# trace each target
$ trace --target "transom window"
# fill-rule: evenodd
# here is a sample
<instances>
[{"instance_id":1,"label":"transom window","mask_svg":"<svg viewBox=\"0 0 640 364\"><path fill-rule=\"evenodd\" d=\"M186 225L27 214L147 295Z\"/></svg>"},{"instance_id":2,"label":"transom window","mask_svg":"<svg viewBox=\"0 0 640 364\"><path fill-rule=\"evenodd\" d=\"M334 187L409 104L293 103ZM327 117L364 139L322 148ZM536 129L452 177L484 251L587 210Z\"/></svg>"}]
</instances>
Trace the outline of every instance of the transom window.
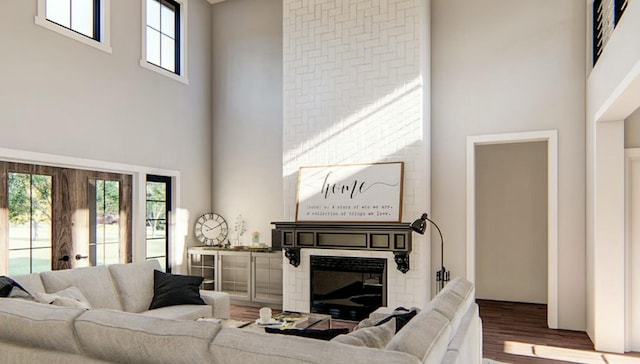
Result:
<instances>
[{"instance_id":1,"label":"transom window","mask_svg":"<svg viewBox=\"0 0 640 364\"><path fill-rule=\"evenodd\" d=\"M37 25L108 53L112 52L110 44L110 0L37 0L37 14L34 21Z\"/></svg>"},{"instance_id":2,"label":"transom window","mask_svg":"<svg viewBox=\"0 0 640 364\"><path fill-rule=\"evenodd\" d=\"M147 62L160 67L176 74L180 74L180 4L171 0L146 0L146 58Z\"/></svg>"},{"instance_id":3,"label":"transom window","mask_svg":"<svg viewBox=\"0 0 640 364\"><path fill-rule=\"evenodd\" d=\"M46 0L46 19L59 25L96 40L100 41L100 0Z\"/></svg>"}]
</instances>

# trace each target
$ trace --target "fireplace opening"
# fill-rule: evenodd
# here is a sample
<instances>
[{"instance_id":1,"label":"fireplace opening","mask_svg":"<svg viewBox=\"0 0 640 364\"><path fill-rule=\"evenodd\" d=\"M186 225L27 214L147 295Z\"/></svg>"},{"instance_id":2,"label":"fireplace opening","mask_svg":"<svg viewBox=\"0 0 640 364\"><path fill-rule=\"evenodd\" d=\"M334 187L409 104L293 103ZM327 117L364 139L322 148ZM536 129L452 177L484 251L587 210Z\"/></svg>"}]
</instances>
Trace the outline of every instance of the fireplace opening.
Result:
<instances>
[{"instance_id":1,"label":"fireplace opening","mask_svg":"<svg viewBox=\"0 0 640 364\"><path fill-rule=\"evenodd\" d=\"M382 306L386 306L387 295L386 278L386 259L377 258L320 256L310 256L311 274L310 284L311 294L311 312L329 314L334 318L339 319L358 321L368 317L370 313Z\"/></svg>"}]
</instances>

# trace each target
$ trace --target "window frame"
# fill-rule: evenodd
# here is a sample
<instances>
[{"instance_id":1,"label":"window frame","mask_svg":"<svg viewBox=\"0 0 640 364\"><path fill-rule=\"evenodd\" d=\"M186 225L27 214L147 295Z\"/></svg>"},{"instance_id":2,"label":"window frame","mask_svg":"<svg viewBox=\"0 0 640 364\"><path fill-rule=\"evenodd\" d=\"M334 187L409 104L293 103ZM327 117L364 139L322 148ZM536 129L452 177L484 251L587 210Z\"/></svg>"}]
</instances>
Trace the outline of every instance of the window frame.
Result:
<instances>
[{"instance_id":1,"label":"window frame","mask_svg":"<svg viewBox=\"0 0 640 364\"><path fill-rule=\"evenodd\" d=\"M185 84L189 84L187 69L187 52L188 36L187 32L188 26L188 0L168 0L178 5L178 12L176 32L177 32L176 47L178 54L176 58L176 73L149 62L148 63L146 54L147 42L147 0L141 0L141 53L140 66ZM156 0L161 2L164 0Z\"/></svg>"},{"instance_id":2,"label":"window frame","mask_svg":"<svg viewBox=\"0 0 640 364\"><path fill-rule=\"evenodd\" d=\"M110 54L112 53L110 30L110 4L111 0L99 0L99 8L94 9L94 18L98 12L97 27L94 20L94 38L90 37L54 22L46 18L46 0L37 0L37 13L35 17L35 24L62 35Z\"/></svg>"},{"instance_id":3,"label":"window frame","mask_svg":"<svg viewBox=\"0 0 640 364\"><path fill-rule=\"evenodd\" d=\"M145 260L159 259L162 256L147 256L147 247L148 237L146 234L146 228L147 216L146 205L149 201L146 196L147 182L164 183L166 187L165 190L165 251L164 259L165 257L165 269L167 273L171 273L171 234L172 234L170 221L173 210L172 208L173 194L173 180L171 176L167 176L152 174L147 174L145 181Z\"/></svg>"}]
</instances>

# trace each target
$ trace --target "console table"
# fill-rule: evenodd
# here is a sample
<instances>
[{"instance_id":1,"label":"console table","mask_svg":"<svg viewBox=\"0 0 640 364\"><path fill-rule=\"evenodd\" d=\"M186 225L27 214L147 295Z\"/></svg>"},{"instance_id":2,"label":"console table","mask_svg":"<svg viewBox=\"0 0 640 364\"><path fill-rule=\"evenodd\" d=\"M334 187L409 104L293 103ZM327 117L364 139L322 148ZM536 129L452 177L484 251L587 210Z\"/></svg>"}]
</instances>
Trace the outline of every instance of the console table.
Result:
<instances>
[{"instance_id":1,"label":"console table","mask_svg":"<svg viewBox=\"0 0 640 364\"><path fill-rule=\"evenodd\" d=\"M254 304L258 305L271 304L278 308L282 301L282 252L262 249L253 250L249 249L229 249L206 246L188 247L188 266L189 274L201 276L204 278L201 289L223 291L229 293L232 300L237 301L242 304Z\"/></svg>"}]
</instances>

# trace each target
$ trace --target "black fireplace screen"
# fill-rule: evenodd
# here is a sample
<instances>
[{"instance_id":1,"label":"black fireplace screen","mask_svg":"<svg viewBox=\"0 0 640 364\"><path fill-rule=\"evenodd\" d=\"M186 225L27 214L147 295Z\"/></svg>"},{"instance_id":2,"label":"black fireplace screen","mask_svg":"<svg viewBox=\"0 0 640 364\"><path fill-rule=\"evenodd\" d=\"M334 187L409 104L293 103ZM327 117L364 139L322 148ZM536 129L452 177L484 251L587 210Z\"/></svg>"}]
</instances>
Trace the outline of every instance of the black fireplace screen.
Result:
<instances>
[{"instance_id":1,"label":"black fireplace screen","mask_svg":"<svg viewBox=\"0 0 640 364\"><path fill-rule=\"evenodd\" d=\"M386 305L386 259L377 258L320 256L310 256L311 270L311 312L329 314L334 318L341 319L359 321L365 318L379 307Z\"/></svg>"}]
</instances>

